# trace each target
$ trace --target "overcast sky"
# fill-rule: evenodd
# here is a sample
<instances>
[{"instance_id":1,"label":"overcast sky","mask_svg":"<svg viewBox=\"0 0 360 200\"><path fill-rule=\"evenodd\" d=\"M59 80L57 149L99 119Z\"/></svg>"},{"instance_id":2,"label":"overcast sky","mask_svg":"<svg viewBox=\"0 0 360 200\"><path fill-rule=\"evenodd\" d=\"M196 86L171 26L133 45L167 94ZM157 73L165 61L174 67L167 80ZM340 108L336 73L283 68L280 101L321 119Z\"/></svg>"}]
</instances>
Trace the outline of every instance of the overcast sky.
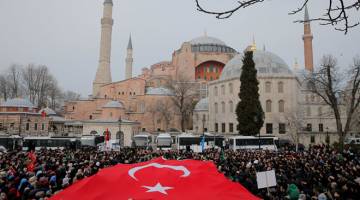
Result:
<instances>
[{"instance_id":1,"label":"overcast sky","mask_svg":"<svg viewBox=\"0 0 360 200\"><path fill-rule=\"evenodd\" d=\"M258 48L265 46L267 50L271 51L283 58L291 68L296 57L301 67L303 63L303 45L302 40L303 24L293 24L294 20L303 18L303 13L289 17L288 12L299 6L299 1L270 0L256 6L242 10L229 19L220 21L213 16L197 12L194 0L114 0L113 12L114 24L113 28L111 68L113 81L122 80L124 76L124 70L126 50L129 34L132 33L134 52L134 75L138 75L142 68L164 60L171 60L171 53L180 47L182 43L204 34L205 29L209 36L217 37L240 52L251 43L254 34ZM100 21L102 14L103 0L0 0L0 71L4 71L8 66L14 63L24 65L31 63L47 65L55 76L64 90L72 90L80 93L85 96L91 93L92 85L98 63L100 35ZM332 27L324 27L313 21L312 25L314 53L314 62L318 64L322 55L331 53L337 57L341 65L349 65L353 57L360 53L360 27L354 28L346 36L342 32L334 31ZM324 1L317 1L309 6L310 16L319 16L324 10ZM209 5L224 9L237 1L231 0L222 0L222 6L218 3ZM359 19L359 14L355 13L352 18Z\"/></svg>"}]
</instances>

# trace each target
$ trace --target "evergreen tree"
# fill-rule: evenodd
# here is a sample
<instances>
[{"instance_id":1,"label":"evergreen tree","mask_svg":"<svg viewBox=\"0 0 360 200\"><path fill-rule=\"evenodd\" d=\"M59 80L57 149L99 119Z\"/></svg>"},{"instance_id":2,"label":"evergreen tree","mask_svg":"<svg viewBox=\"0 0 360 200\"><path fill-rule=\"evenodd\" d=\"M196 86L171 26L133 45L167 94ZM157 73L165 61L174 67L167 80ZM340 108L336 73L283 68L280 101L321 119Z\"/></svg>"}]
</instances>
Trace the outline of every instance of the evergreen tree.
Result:
<instances>
[{"instance_id":1,"label":"evergreen tree","mask_svg":"<svg viewBox=\"0 0 360 200\"><path fill-rule=\"evenodd\" d=\"M254 135L259 134L264 122L264 113L261 104L259 100L259 83L257 79L257 72L253 58L253 51L246 51L243 59L242 74L241 72L240 81L241 83L239 97L241 101L237 104L236 113L238 122L238 126L239 134L244 135Z\"/></svg>"}]
</instances>

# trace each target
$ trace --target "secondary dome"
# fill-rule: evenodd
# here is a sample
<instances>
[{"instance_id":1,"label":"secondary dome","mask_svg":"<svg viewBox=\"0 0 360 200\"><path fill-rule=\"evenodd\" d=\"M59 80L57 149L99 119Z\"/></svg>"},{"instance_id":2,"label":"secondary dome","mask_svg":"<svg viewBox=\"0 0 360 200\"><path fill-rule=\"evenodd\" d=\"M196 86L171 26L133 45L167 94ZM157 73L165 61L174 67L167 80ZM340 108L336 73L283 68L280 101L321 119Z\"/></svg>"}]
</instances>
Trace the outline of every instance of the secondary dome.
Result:
<instances>
[{"instance_id":1,"label":"secondary dome","mask_svg":"<svg viewBox=\"0 0 360 200\"><path fill-rule=\"evenodd\" d=\"M253 59L255 63L255 66L258 71L258 74L264 75L275 74L291 75L293 73L292 72L286 63L280 57L273 53L267 51L257 50L255 50L253 55ZM238 54L226 64L224 68L220 77L220 80L224 80L236 77L240 77L241 73L241 69L243 65L242 58L243 60L243 54Z\"/></svg>"},{"instance_id":2,"label":"secondary dome","mask_svg":"<svg viewBox=\"0 0 360 200\"><path fill-rule=\"evenodd\" d=\"M15 99L10 99L5 102L0 106L3 107L16 107L31 108L35 108L35 107L29 100L25 99L17 98L13 98Z\"/></svg>"},{"instance_id":3,"label":"secondary dome","mask_svg":"<svg viewBox=\"0 0 360 200\"><path fill-rule=\"evenodd\" d=\"M198 37L191 40L190 43L193 45L198 45L211 44L225 46L227 45L222 41L221 40L214 37L204 36L200 36L202 37Z\"/></svg>"},{"instance_id":4,"label":"secondary dome","mask_svg":"<svg viewBox=\"0 0 360 200\"><path fill-rule=\"evenodd\" d=\"M42 109L37 113L42 114L40 113L44 112L48 115L56 115L56 112L53 110L47 107Z\"/></svg>"},{"instance_id":5,"label":"secondary dome","mask_svg":"<svg viewBox=\"0 0 360 200\"><path fill-rule=\"evenodd\" d=\"M195 106L194 111L208 111L209 104L208 99L209 98L204 98L200 100Z\"/></svg>"},{"instance_id":6,"label":"secondary dome","mask_svg":"<svg viewBox=\"0 0 360 200\"><path fill-rule=\"evenodd\" d=\"M115 101L110 101L104 105L103 108L124 108L123 104L121 102Z\"/></svg>"}]
</instances>

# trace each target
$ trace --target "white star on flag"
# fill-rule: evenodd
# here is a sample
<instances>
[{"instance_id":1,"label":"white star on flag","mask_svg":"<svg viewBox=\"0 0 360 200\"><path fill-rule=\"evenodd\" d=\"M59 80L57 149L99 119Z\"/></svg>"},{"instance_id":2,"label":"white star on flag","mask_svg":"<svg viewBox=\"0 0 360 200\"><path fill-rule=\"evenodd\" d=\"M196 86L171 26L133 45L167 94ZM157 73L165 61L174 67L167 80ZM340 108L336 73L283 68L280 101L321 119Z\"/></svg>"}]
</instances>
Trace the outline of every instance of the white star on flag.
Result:
<instances>
[{"instance_id":1,"label":"white star on flag","mask_svg":"<svg viewBox=\"0 0 360 200\"><path fill-rule=\"evenodd\" d=\"M158 182L155 186L151 187L152 186L141 186L148 189L149 190L145 192L159 192L163 194L164 194L168 195L167 194L166 190L173 189L173 187L169 187L163 186Z\"/></svg>"}]
</instances>

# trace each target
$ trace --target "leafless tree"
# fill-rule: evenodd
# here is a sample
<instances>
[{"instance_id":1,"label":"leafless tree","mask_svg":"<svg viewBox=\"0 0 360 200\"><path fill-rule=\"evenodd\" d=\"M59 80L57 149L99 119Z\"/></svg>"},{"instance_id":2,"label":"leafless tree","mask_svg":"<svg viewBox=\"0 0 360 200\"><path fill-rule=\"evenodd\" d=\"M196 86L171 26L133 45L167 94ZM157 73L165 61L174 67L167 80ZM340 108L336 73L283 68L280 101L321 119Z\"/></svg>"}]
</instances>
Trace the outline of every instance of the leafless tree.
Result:
<instances>
[{"instance_id":1,"label":"leafless tree","mask_svg":"<svg viewBox=\"0 0 360 200\"><path fill-rule=\"evenodd\" d=\"M302 108L295 110L290 110L289 112L285 112L284 115L285 121L286 121L288 126L289 132L288 132L291 138L296 146L296 151L298 150L299 140L299 133L304 127L305 122L304 121L304 113Z\"/></svg>"},{"instance_id":2,"label":"leafless tree","mask_svg":"<svg viewBox=\"0 0 360 200\"><path fill-rule=\"evenodd\" d=\"M194 104L195 100L198 95L196 88L196 83L193 82L188 78L182 75L179 75L177 79L169 81L169 83L167 87L173 92L173 96L171 96L173 102L175 107L176 108L180 115L181 123L181 127L182 131L185 131L187 122L189 122L192 115L192 111L194 107Z\"/></svg>"},{"instance_id":3,"label":"leafless tree","mask_svg":"<svg viewBox=\"0 0 360 200\"><path fill-rule=\"evenodd\" d=\"M7 80L9 88L10 93L9 97L11 98L15 98L20 96L22 91L21 90L21 67L22 66L13 64L10 67L8 70L7 75Z\"/></svg>"},{"instance_id":4,"label":"leafless tree","mask_svg":"<svg viewBox=\"0 0 360 200\"><path fill-rule=\"evenodd\" d=\"M0 99L2 98L5 102L8 99L9 95L9 86L7 80L5 76L0 74Z\"/></svg>"},{"instance_id":5,"label":"leafless tree","mask_svg":"<svg viewBox=\"0 0 360 200\"><path fill-rule=\"evenodd\" d=\"M79 100L81 96L81 95L75 92L71 91L67 91L63 93L62 96L64 100L64 101L68 101Z\"/></svg>"},{"instance_id":6,"label":"leafless tree","mask_svg":"<svg viewBox=\"0 0 360 200\"><path fill-rule=\"evenodd\" d=\"M48 90L49 104L48 106L53 109L56 109L60 107L62 96L63 93L62 92L58 85L57 81L54 79L53 79L49 86Z\"/></svg>"},{"instance_id":7,"label":"leafless tree","mask_svg":"<svg viewBox=\"0 0 360 200\"><path fill-rule=\"evenodd\" d=\"M163 102L159 102L157 105L157 110L160 115L165 122L165 130L168 130L169 126L170 123L173 118L174 114L175 114L173 108L172 104L171 104L167 101Z\"/></svg>"},{"instance_id":8,"label":"leafless tree","mask_svg":"<svg viewBox=\"0 0 360 200\"><path fill-rule=\"evenodd\" d=\"M354 58L354 62L348 71L347 79L341 76L341 73L336 60L333 56L329 55L328 56L324 56L321 62L321 66L313 73L307 78L308 86L310 91L321 97L321 98L326 104L330 106L333 112L336 122L337 131L339 135L339 142L342 149L345 136L349 131L353 116L355 111L359 108L360 100L359 96L360 94L360 57ZM344 114L345 116L345 126L343 126L342 117ZM346 109L342 109L343 106Z\"/></svg>"},{"instance_id":9,"label":"leafless tree","mask_svg":"<svg viewBox=\"0 0 360 200\"><path fill-rule=\"evenodd\" d=\"M57 83L55 79L49 72L48 67L44 65L40 65L36 66L32 64L30 64L22 70L22 81L27 95L32 103L36 104L39 108L47 106L49 97L53 105L55 104L54 99L54 93L58 88ZM52 97L50 93L53 93Z\"/></svg>"},{"instance_id":10,"label":"leafless tree","mask_svg":"<svg viewBox=\"0 0 360 200\"><path fill-rule=\"evenodd\" d=\"M155 132L156 126L155 128L156 121L156 117L158 113L158 108L157 110L156 106L152 105L153 106L148 106L147 108L147 112L150 114L152 121L153 129Z\"/></svg>"},{"instance_id":11,"label":"leafless tree","mask_svg":"<svg viewBox=\"0 0 360 200\"><path fill-rule=\"evenodd\" d=\"M324 11L323 16L309 19L309 21L319 21L321 25L329 25L334 26L336 30L343 31L347 33L349 29L359 25L358 17L351 18L357 20L356 22L350 22L349 12L355 11L359 11L360 7L360 0L326 0L326 3L324 0ZM225 19L231 17L233 14L241 9L256 5L264 2L266 0L241 0L237 1L237 6L234 7L228 10L222 11L214 11L206 9L200 2L202 0L195 0L196 2L197 9L202 12L209 14L214 15L219 19ZM310 0L303 0L299 7L290 12L289 14L292 15L296 14L303 10ZM305 20L298 20L294 22L299 22L303 23Z\"/></svg>"},{"instance_id":12,"label":"leafless tree","mask_svg":"<svg viewBox=\"0 0 360 200\"><path fill-rule=\"evenodd\" d=\"M37 78L37 74L35 65L31 64L28 64L23 70L22 75L22 79L25 90L27 95L28 95L29 99L32 103L35 103L36 98L36 94L38 90L37 83L38 82Z\"/></svg>"}]
</instances>

